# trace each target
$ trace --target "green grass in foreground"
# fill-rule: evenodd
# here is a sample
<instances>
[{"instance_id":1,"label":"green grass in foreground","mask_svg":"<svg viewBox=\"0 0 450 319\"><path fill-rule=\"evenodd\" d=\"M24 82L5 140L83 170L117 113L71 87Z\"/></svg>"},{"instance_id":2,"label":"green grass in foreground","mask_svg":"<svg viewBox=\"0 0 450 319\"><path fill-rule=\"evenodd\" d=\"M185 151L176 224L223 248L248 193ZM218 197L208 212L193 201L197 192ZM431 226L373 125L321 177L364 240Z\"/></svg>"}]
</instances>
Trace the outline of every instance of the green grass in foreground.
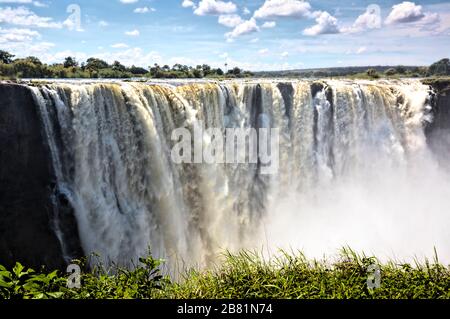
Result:
<instances>
[{"instance_id":1,"label":"green grass in foreground","mask_svg":"<svg viewBox=\"0 0 450 319\"><path fill-rule=\"evenodd\" d=\"M380 299L387 298L421 298L450 298L450 268L439 264L437 260L414 265L389 263L380 266L381 272L381 288L369 289L367 285L369 265L377 264L377 259L358 255L348 249L344 249L337 261L332 264L322 261L309 261L301 254L293 256L285 253L269 262L263 260L257 253L243 252L236 255L226 254L224 262L219 266L207 271L189 270L178 283L160 273L161 262L150 257L140 260L140 266L131 271L115 267L112 272L108 272L102 267L97 267L88 272L83 273L81 277L81 289L66 289L67 274L60 275L56 272L44 272L37 273L18 264L11 272L0 266L0 298L16 299L27 298L88 299L131 299L166 298L184 299L193 298L209 298L214 299L233 298L290 298L314 299L321 298L347 299L372 298Z\"/></svg>"}]
</instances>

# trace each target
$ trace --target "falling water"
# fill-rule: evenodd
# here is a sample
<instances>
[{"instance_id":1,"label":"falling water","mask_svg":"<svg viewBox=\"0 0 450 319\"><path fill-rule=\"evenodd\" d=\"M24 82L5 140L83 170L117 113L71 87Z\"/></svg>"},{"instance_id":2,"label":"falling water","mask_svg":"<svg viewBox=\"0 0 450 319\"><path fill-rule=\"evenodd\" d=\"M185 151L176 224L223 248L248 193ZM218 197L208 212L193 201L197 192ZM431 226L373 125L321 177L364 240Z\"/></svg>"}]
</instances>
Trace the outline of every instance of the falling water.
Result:
<instances>
[{"instance_id":1,"label":"falling water","mask_svg":"<svg viewBox=\"0 0 450 319\"><path fill-rule=\"evenodd\" d=\"M416 81L298 81L282 82L264 80L258 81L204 82L178 84L169 82L151 83L112 82L108 83L48 83L32 88L42 116L49 143L59 190L64 193L74 208L82 246L86 254L96 252L106 260L125 265L147 253L149 247L155 256L191 264L208 265L223 249L262 248L274 252L279 248L301 249L314 257L333 252L345 245L371 253L401 258L432 254L435 246L443 259L450 260L450 217L450 181L448 173L441 169L428 149L424 132L425 123L430 122L429 88ZM201 122L208 128L260 128L262 115L272 128L280 128L280 168L276 175L262 175L257 164L174 164L169 156L174 143L170 138L174 129L182 127L191 130Z\"/></svg>"}]
</instances>

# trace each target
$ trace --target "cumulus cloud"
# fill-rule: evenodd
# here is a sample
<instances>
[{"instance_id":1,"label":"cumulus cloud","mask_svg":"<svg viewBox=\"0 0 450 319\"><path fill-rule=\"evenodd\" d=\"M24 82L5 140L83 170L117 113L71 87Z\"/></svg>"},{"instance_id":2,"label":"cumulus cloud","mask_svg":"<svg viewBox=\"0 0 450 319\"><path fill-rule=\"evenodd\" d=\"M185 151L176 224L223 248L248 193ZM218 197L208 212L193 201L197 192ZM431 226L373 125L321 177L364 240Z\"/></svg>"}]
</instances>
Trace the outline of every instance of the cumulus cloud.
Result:
<instances>
[{"instance_id":1,"label":"cumulus cloud","mask_svg":"<svg viewBox=\"0 0 450 319\"><path fill-rule=\"evenodd\" d=\"M22 29L14 28L4 29L0 27L0 42L1 44L5 43L14 42L30 42L37 38L41 38L39 32L33 30L27 29Z\"/></svg>"},{"instance_id":2,"label":"cumulus cloud","mask_svg":"<svg viewBox=\"0 0 450 319\"><path fill-rule=\"evenodd\" d=\"M392 7L392 10L387 18L386 17L385 23L388 24L406 23L415 22L420 20L426 16L422 11L422 5L417 5L413 2L405 1Z\"/></svg>"},{"instance_id":3,"label":"cumulus cloud","mask_svg":"<svg viewBox=\"0 0 450 319\"><path fill-rule=\"evenodd\" d=\"M187 8L191 7L195 8L196 7L194 2L190 0L184 0L182 3L182 7Z\"/></svg>"},{"instance_id":4,"label":"cumulus cloud","mask_svg":"<svg viewBox=\"0 0 450 319\"><path fill-rule=\"evenodd\" d=\"M434 35L440 35L448 33L448 28L442 20L440 15L438 13L424 12L421 5L416 5L415 3L406 1L393 6L391 11L385 22L386 25L394 25L398 28L407 27L411 34Z\"/></svg>"},{"instance_id":5,"label":"cumulus cloud","mask_svg":"<svg viewBox=\"0 0 450 319\"><path fill-rule=\"evenodd\" d=\"M268 21L266 22L260 27L265 28L272 28L276 27L276 22L274 21Z\"/></svg>"},{"instance_id":6,"label":"cumulus cloud","mask_svg":"<svg viewBox=\"0 0 450 319\"><path fill-rule=\"evenodd\" d=\"M245 21L235 27L231 32L225 34L226 38L231 40L243 35L252 33L257 32L260 30L254 18Z\"/></svg>"},{"instance_id":7,"label":"cumulus cloud","mask_svg":"<svg viewBox=\"0 0 450 319\"><path fill-rule=\"evenodd\" d=\"M356 19L352 27L345 29L344 32L354 33L357 32L361 32L368 29L376 29L381 28L382 21L381 16L381 11L379 5L371 5L367 7L365 12Z\"/></svg>"},{"instance_id":8,"label":"cumulus cloud","mask_svg":"<svg viewBox=\"0 0 450 319\"><path fill-rule=\"evenodd\" d=\"M194 14L201 16L208 15L222 15L235 13L237 9L237 7L234 3L230 1L228 2L217 0L201 0L198 5L198 7L194 10Z\"/></svg>"},{"instance_id":9,"label":"cumulus cloud","mask_svg":"<svg viewBox=\"0 0 450 319\"><path fill-rule=\"evenodd\" d=\"M105 60L109 63L113 63L115 61L119 61L126 66L137 65L137 66L146 67L155 63L162 64L162 57L158 52L154 51L146 52L137 46L133 48L129 48L121 51L105 52L94 54L91 56L93 57Z\"/></svg>"},{"instance_id":10,"label":"cumulus cloud","mask_svg":"<svg viewBox=\"0 0 450 319\"><path fill-rule=\"evenodd\" d=\"M31 4L37 7L47 7L47 5L39 1L29 0L0 0L0 5L1 3L12 4Z\"/></svg>"},{"instance_id":11,"label":"cumulus cloud","mask_svg":"<svg viewBox=\"0 0 450 319\"><path fill-rule=\"evenodd\" d=\"M243 22L242 18L239 15L233 14L229 15L220 15L218 19L218 23L223 25L227 27L233 28L237 26Z\"/></svg>"},{"instance_id":12,"label":"cumulus cloud","mask_svg":"<svg viewBox=\"0 0 450 319\"><path fill-rule=\"evenodd\" d=\"M325 11L320 12L314 12L316 23L317 24L313 26L304 30L302 34L309 36L314 36L322 34L336 34L341 32L341 31L338 25L338 20Z\"/></svg>"},{"instance_id":13,"label":"cumulus cloud","mask_svg":"<svg viewBox=\"0 0 450 319\"><path fill-rule=\"evenodd\" d=\"M53 21L53 19L49 17L41 17L37 15L32 11L25 7L21 7L15 8L8 7L4 8L0 8L0 23L4 23L23 26L45 28L62 28L63 24L58 22Z\"/></svg>"},{"instance_id":14,"label":"cumulus cloud","mask_svg":"<svg viewBox=\"0 0 450 319\"><path fill-rule=\"evenodd\" d=\"M262 6L254 13L254 17L258 19L267 19L281 17L290 17L297 18L308 17L311 13L311 7L309 3L305 1L295 0L266 0Z\"/></svg>"}]
</instances>

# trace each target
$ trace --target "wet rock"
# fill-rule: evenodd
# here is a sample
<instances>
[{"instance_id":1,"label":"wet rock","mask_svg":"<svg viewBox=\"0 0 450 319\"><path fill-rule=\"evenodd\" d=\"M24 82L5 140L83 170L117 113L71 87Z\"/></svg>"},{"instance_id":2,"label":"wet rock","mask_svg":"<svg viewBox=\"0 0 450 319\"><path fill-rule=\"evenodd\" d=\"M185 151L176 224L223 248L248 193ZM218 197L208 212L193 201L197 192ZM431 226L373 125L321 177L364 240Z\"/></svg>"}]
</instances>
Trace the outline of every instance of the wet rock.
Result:
<instances>
[{"instance_id":1,"label":"wet rock","mask_svg":"<svg viewBox=\"0 0 450 319\"><path fill-rule=\"evenodd\" d=\"M14 84L0 83L0 264L11 266L17 261L35 268L45 265L50 268L62 269L65 265L60 244L51 225L52 203L50 199L52 191L51 184L56 182L52 172L52 163L49 157L50 153L43 135L40 117L29 89L24 86Z\"/></svg>"}]
</instances>

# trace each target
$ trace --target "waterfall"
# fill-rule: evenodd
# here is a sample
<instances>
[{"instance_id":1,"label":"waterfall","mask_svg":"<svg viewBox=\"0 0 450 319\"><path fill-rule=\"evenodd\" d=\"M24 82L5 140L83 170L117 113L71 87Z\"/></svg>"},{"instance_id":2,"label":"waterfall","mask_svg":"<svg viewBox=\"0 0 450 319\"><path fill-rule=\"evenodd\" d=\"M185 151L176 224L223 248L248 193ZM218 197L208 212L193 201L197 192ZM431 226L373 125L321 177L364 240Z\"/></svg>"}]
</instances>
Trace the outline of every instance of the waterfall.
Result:
<instances>
[{"instance_id":1,"label":"waterfall","mask_svg":"<svg viewBox=\"0 0 450 319\"><path fill-rule=\"evenodd\" d=\"M85 254L96 252L105 260L127 266L150 250L154 256L185 264L207 265L215 260L216 254L226 249L234 251L244 248L293 248L319 255L347 244L356 248L401 256L431 252L434 246L448 251L450 240L448 209L450 205L450 184L447 173L443 172L428 149L424 132L425 123L430 122L429 88L414 80L392 81L312 81L238 80L221 82L155 83L112 82L56 82L30 87L39 107L49 144L58 186L74 209L82 246ZM194 135L197 126L219 129L222 133L231 128L245 129L267 127L279 129L279 169L275 175L261 174L260 163L175 164L170 157L175 144L171 133L178 128L186 128L208 148L212 137Z\"/></svg>"}]
</instances>

